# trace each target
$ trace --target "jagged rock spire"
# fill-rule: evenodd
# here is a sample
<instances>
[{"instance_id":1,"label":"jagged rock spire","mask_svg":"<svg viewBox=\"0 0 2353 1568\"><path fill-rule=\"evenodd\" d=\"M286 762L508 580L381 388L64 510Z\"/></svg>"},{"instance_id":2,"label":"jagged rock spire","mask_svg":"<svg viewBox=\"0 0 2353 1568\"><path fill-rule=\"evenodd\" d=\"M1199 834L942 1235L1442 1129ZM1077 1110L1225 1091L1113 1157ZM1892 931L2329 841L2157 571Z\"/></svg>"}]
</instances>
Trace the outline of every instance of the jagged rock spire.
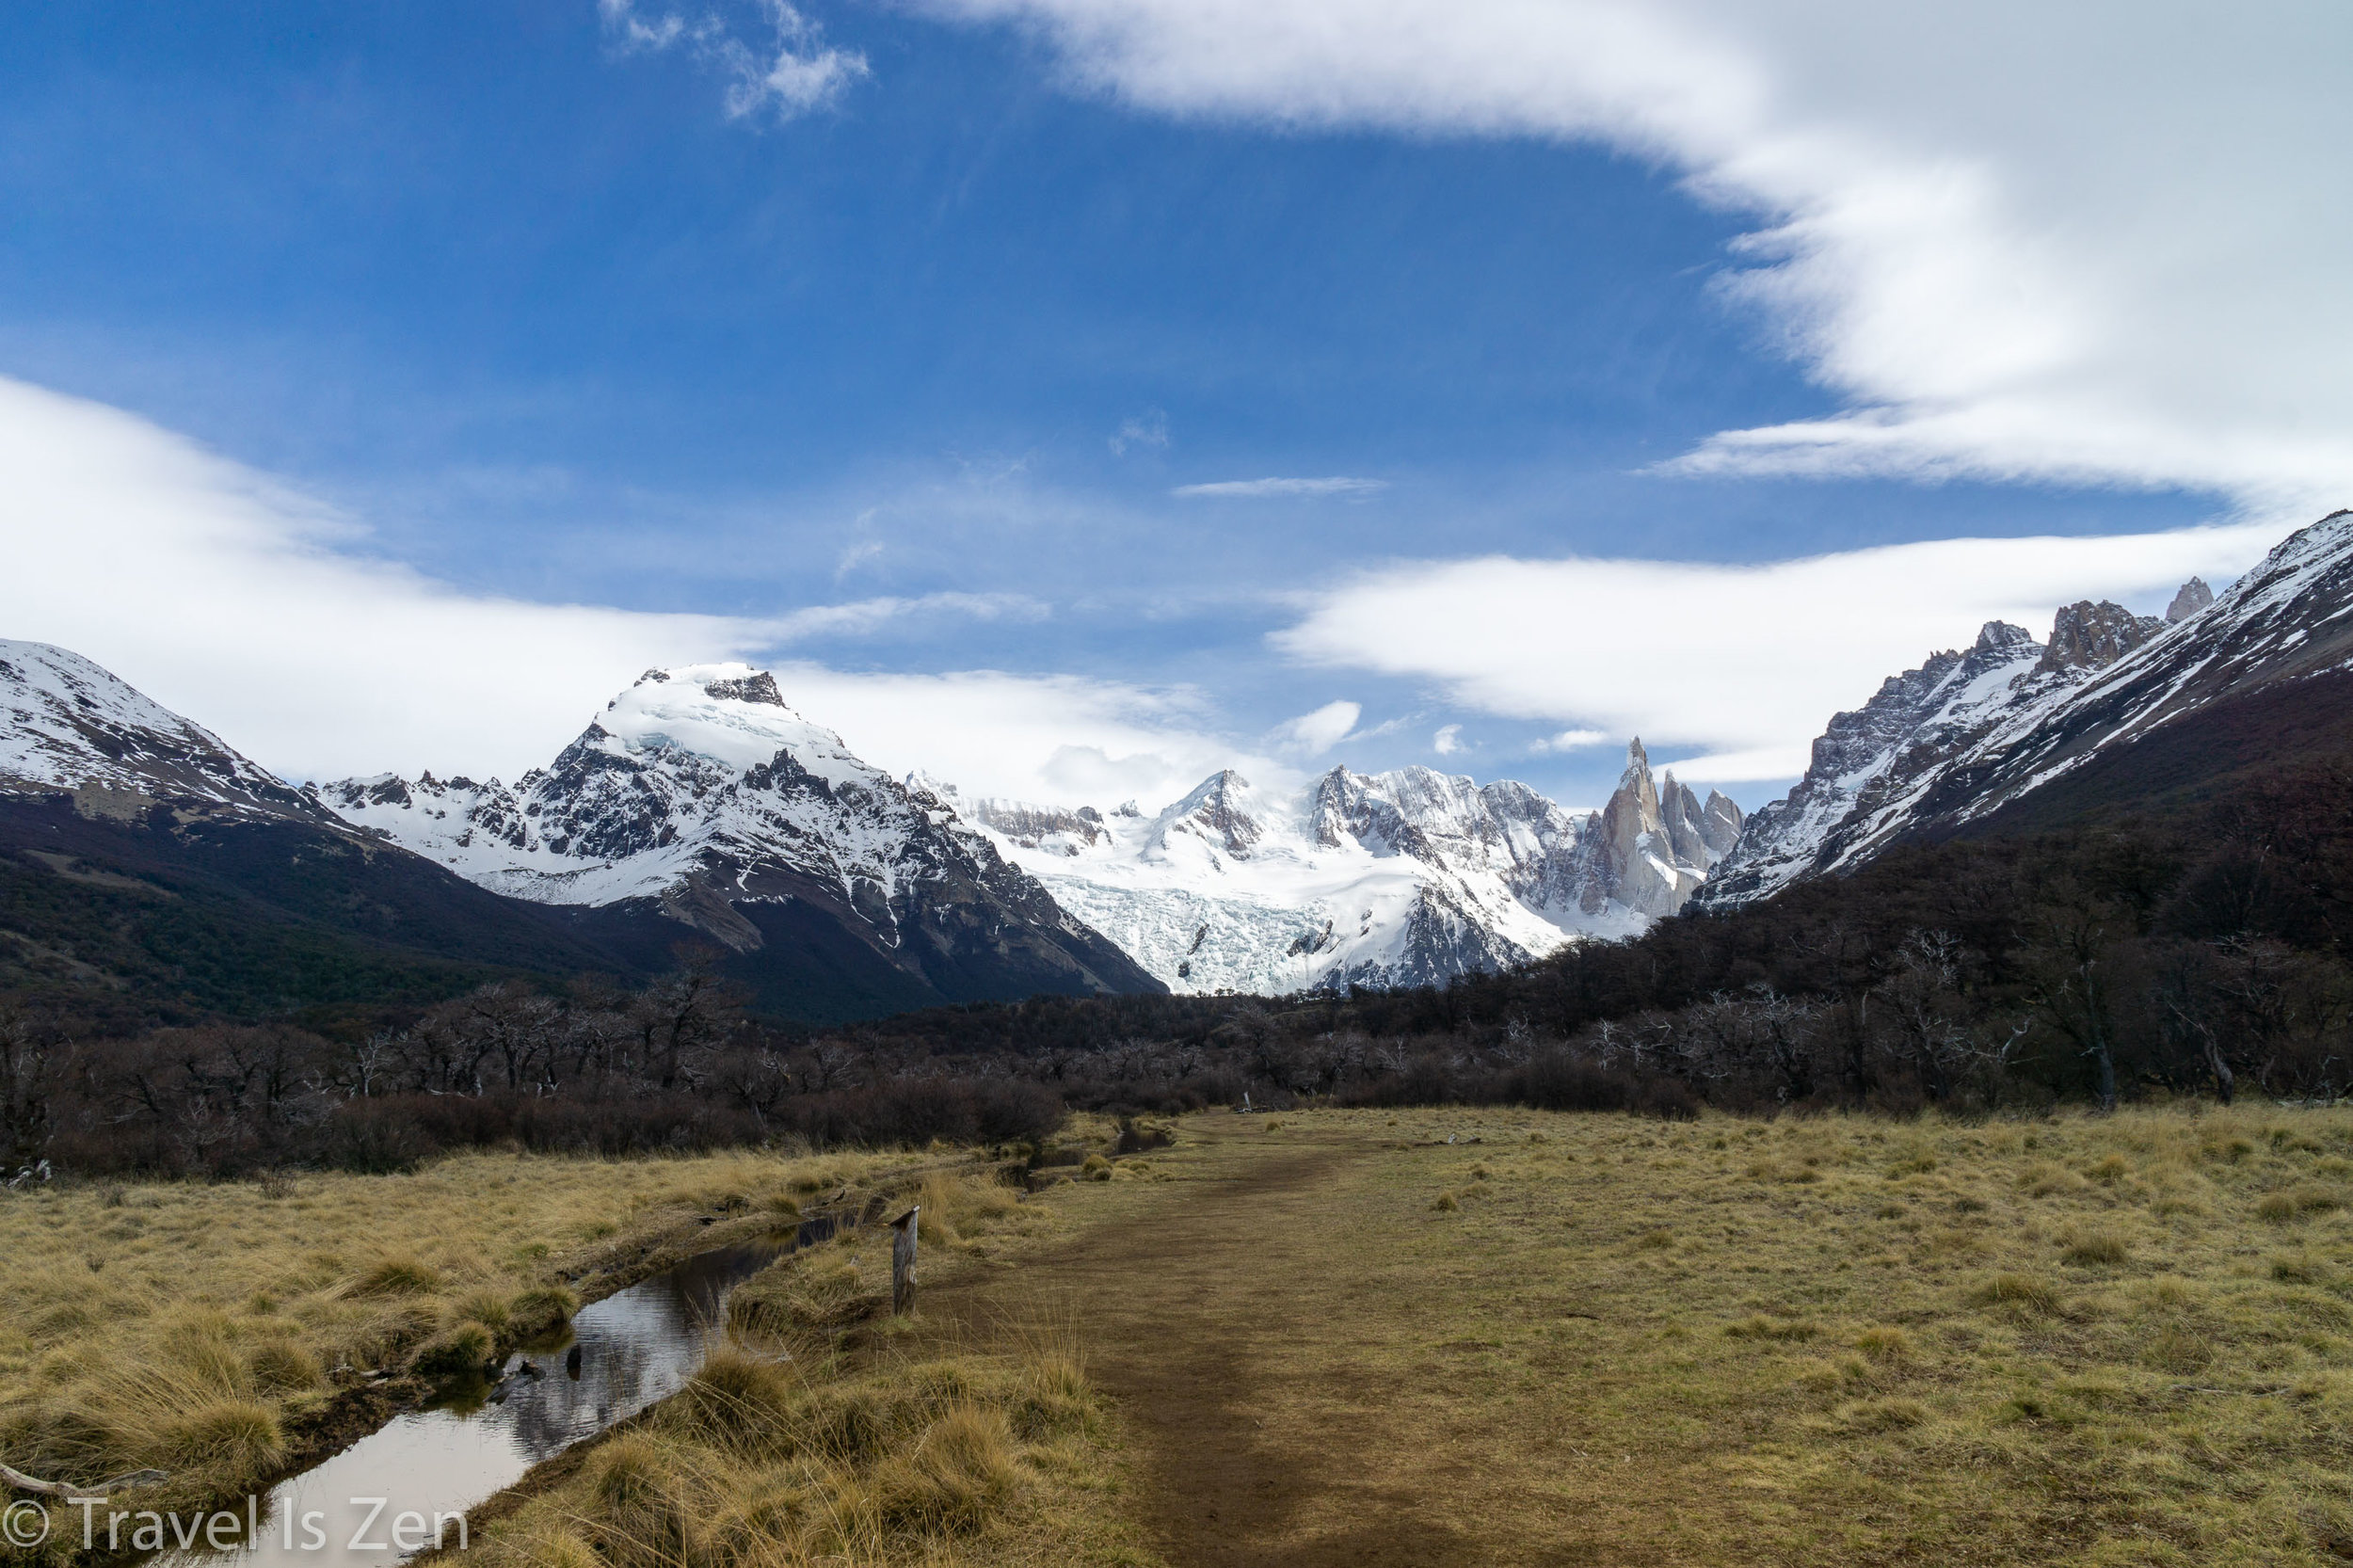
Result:
<instances>
[{"instance_id":1,"label":"jagged rock spire","mask_svg":"<svg viewBox=\"0 0 2353 1568\"><path fill-rule=\"evenodd\" d=\"M2169 624L2178 623L2203 609L2214 601L2214 593L2201 577L2192 576L2179 590L2165 613L2164 619Z\"/></svg>"}]
</instances>

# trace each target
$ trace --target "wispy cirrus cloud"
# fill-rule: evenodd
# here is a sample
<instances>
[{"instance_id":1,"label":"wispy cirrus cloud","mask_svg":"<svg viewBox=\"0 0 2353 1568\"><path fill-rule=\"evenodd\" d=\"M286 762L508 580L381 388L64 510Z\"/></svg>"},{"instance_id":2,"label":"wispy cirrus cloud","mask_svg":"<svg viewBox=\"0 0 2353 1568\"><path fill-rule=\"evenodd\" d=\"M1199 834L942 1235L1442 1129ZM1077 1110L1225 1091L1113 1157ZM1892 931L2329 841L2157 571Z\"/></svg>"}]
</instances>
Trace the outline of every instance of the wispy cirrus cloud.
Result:
<instances>
[{"instance_id":1,"label":"wispy cirrus cloud","mask_svg":"<svg viewBox=\"0 0 2353 1568\"><path fill-rule=\"evenodd\" d=\"M937 592L915 597L880 596L839 604L806 607L761 623L770 646L781 646L825 636L856 636L872 634L916 619L951 617L986 621L1037 622L1050 617L1050 606L1030 596L1006 593Z\"/></svg>"},{"instance_id":2,"label":"wispy cirrus cloud","mask_svg":"<svg viewBox=\"0 0 2353 1568\"><path fill-rule=\"evenodd\" d=\"M1538 755L1561 753L1587 748L1606 743L1611 738L1607 731L1590 728L1574 728L1543 737L1531 744L1529 749Z\"/></svg>"},{"instance_id":3,"label":"wispy cirrus cloud","mask_svg":"<svg viewBox=\"0 0 2353 1568\"><path fill-rule=\"evenodd\" d=\"M1320 757L1354 736L1363 711L1360 704L1348 700L1337 700L1278 725L1271 736L1280 751L1305 758Z\"/></svg>"},{"instance_id":4,"label":"wispy cirrus cloud","mask_svg":"<svg viewBox=\"0 0 2353 1568\"><path fill-rule=\"evenodd\" d=\"M1681 172L1695 199L1756 220L1721 282L1843 407L1829 416L1717 435L1672 468L1688 472L1980 478L2212 489L2275 517L2312 516L2353 498L2353 388L2341 351L2353 333L2353 199L2344 150L2341 67L2353 53L2353 7L2279 0L2169 11L2162 26L2130 0L1995 0L1945 7L1868 0L918 0L936 15L1030 27L1056 48L1073 85L1151 111L1300 129L1343 128L1598 142Z\"/></svg>"},{"instance_id":5,"label":"wispy cirrus cloud","mask_svg":"<svg viewBox=\"0 0 2353 1568\"><path fill-rule=\"evenodd\" d=\"M1169 421L1164 411L1154 409L1144 414L1125 419L1107 443L1113 456L1125 456L1131 446L1164 451L1171 443L1172 438Z\"/></svg>"},{"instance_id":6,"label":"wispy cirrus cloud","mask_svg":"<svg viewBox=\"0 0 2353 1568\"><path fill-rule=\"evenodd\" d=\"M730 120L786 121L832 105L853 82L872 74L864 54L824 45L818 26L786 0L754 0L755 25L767 35L757 43L746 40L745 29L713 10L690 18L677 10L641 11L633 0L598 0L598 9L608 37L625 51L657 53L680 45L723 75L723 107Z\"/></svg>"},{"instance_id":7,"label":"wispy cirrus cloud","mask_svg":"<svg viewBox=\"0 0 2353 1568\"><path fill-rule=\"evenodd\" d=\"M1170 493L1178 498L1257 499L1286 497L1366 496L1388 488L1388 481L1371 478L1336 476L1328 477L1273 477L1193 484L1174 488Z\"/></svg>"}]
</instances>

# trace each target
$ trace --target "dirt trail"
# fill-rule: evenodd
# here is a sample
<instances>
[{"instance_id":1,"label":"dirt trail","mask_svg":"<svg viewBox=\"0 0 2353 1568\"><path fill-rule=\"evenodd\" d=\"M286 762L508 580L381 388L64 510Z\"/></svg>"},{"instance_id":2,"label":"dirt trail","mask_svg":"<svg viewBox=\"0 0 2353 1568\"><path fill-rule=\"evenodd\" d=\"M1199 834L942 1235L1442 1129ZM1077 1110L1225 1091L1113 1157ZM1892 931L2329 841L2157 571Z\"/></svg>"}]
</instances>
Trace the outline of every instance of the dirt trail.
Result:
<instances>
[{"instance_id":1,"label":"dirt trail","mask_svg":"<svg viewBox=\"0 0 2353 1568\"><path fill-rule=\"evenodd\" d=\"M1350 1324L1330 1315L1331 1304L1379 1282L1334 1279L1347 1249L1320 1246L1333 1222L1324 1200L1351 1164L1374 1153L1363 1143L1300 1145L1265 1137L1255 1122L1194 1129L1201 1144L1169 1164L1177 1180L1069 1194L1086 1227L1006 1272L936 1292L924 1311L974 1331L1067 1304L1086 1346L1091 1375L1114 1397L1142 1441L1145 1468L1139 1511L1175 1568L1317 1568L1325 1564L1435 1568L1487 1560L1446 1524L1446 1476L1426 1472L1405 1490L1366 1476L1357 1455L1395 1446L1395 1434L1370 1431L1385 1413L1319 1352L1347 1345ZM1303 1286L1317 1306L1303 1312Z\"/></svg>"}]
</instances>

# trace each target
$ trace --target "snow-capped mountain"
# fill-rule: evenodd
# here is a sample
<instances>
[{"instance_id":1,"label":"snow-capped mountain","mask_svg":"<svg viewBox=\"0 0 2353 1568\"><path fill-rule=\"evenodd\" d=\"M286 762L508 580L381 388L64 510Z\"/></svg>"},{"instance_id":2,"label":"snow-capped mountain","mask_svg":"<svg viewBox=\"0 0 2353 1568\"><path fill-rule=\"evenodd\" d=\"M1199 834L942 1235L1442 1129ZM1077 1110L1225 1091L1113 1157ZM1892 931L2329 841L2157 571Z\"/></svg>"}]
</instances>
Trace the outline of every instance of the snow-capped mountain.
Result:
<instances>
[{"instance_id":1,"label":"snow-capped mountain","mask_svg":"<svg viewBox=\"0 0 2353 1568\"><path fill-rule=\"evenodd\" d=\"M2114 603L2080 603L2059 610L2047 647L2018 627L1990 622L1968 652L1945 652L1888 681L1862 710L1836 715L1815 744L1809 772L1786 798L1758 810L1699 899L1702 907L1728 907L1768 896L1800 880L1853 870L1897 841L1948 835L2195 713L2289 682L2347 668L2353 657L2353 514L2342 511L2293 536L2217 598L2196 578L2183 587L2164 618L2136 616Z\"/></svg>"},{"instance_id":2,"label":"snow-capped mountain","mask_svg":"<svg viewBox=\"0 0 2353 1568\"><path fill-rule=\"evenodd\" d=\"M40 643L0 639L0 792L19 795L71 794L83 814L133 818L167 799L184 810L317 819L322 815L294 790L193 722L163 707L92 662L69 650Z\"/></svg>"},{"instance_id":3,"label":"snow-capped mountain","mask_svg":"<svg viewBox=\"0 0 2353 1568\"><path fill-rule=\"evenodd\" d=\"M0 935L0 984L112 1013L185 1017L283 1011L312 1002L462 989L499 974L655 973L547 909L497 897L423 859L357 830L188 719L162 706L86 658L44 644L0 641L0 899L10 910Z\"/></svg>"},{"instance_id":4,"label":"snow-capped mountain","mask_svg":"<svg viewBox=\"0 0 2353 1568\"><path fill-rule=\"evenodd\" d=\"M1112 812L957 796L952 786L918 780L930 792L955 805L1071 909L1120 945L1157 978L1179 991L1282 993L1338 984L1422 984L1527 961L1582 935L1627 935L1679 907L1738 835L1740 809L1719 793L1703 803L1671 776L1657 783L1638 739L1619 788L1604 810L1577 816L1515 781L1486 784L1417 767L1369 776L1337 767L1296 792L1264 792L1228 769L1149 817L1132 804Z\"/></svg>"},{"instance_id":5,"label":"snow-capped mountain","mask_svg":"<svg viewBox=\"0 0 2353 1568\"><path fill-rule=\"evenodd\" d=\"M420 854L494 891L540 904L604 908L650 905L743 955L776 946L837 967L846 962L841 936L939 998L1024 996L1036 991L1159 990L1119 949L1058 906L1051 895L940 803L857 759L836 734L789 708L770 674L738 664L647 671L551 763L514 783L386 776L321 785L316 798L346 821Z\"/></svg>"}]
</instances>

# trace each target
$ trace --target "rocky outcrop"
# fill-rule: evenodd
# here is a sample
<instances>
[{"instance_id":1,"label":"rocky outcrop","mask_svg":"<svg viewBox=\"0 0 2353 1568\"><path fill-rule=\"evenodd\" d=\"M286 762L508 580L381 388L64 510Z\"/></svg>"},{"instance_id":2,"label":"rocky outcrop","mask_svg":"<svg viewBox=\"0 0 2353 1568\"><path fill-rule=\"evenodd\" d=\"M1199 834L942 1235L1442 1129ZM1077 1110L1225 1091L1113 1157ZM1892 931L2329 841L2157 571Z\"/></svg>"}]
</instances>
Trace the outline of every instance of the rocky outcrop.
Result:
<instances>
[{"instance_id":1,"label":"rocky outcrop","mask_svg":"<svg viewBox=\"0 0 2353 1568\"><path fill-rule=\"evenodd\" d=\"M1011 844L1029 850L1051 849L1055 853L1073 857L1104 840L1106 831L1102 815L1093 806L1065 809L1034 807L1017 802L984 798L972 800L966 808L971 820L989 828Z\"/></svg>"},{"instance_id":2,"label":"rocky outcrop","mask_svg":"<svg viewBox=\"0 0 2353 1568\"><path fill-rule=\"evenodd\" d=\"M2163 632L2169 622L2157 616L2138 616L2114 602L2080 601L2057 610L2053 633L2039 666L2045 671L2103 669Z\"/></svg>"}]
</instances>

